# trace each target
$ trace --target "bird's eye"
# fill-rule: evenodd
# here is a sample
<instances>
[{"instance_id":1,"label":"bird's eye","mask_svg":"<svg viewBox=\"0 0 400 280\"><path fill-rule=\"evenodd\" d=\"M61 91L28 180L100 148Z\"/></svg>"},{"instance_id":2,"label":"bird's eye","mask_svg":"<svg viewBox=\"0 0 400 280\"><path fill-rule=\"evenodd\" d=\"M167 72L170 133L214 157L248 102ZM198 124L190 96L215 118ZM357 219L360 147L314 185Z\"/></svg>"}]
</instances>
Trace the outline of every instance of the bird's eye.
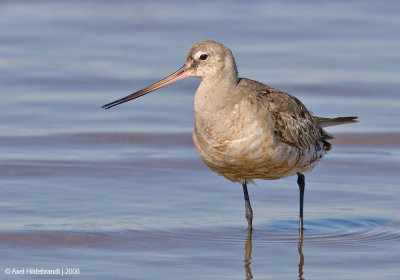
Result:
<instances>
[{"instance_id":1,"label":"bird's eye","mask_svg":"<svg viewBox=\"0 0 400 280\"><path fill-rule=\"evenodd\" d=\"M206 60L208 56L209 55L203 54L202 55L201 54L199 58L202 60Z\"/></svg>"}]
</instances>

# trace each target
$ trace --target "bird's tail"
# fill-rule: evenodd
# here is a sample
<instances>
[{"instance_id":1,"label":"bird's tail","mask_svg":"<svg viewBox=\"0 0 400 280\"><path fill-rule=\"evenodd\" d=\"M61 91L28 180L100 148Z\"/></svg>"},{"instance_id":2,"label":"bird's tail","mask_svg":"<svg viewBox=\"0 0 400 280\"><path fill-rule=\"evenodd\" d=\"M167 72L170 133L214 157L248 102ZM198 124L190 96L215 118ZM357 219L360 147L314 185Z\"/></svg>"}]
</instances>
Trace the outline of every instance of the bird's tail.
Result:
<instances>
[{"instance_id":1,"label":"bird's tail","mask_svg":"<svg viewBox=\"0 0 400 280\"><path fill-rule=\"evenodd\" d=\"M359 118L355 116L349 116L347 117L328 118L319 117L315 117L315 118L321 127L327 127L332 126L349 123L354 123L359 121L355 119Z\"/></svg>"}]
</instances>

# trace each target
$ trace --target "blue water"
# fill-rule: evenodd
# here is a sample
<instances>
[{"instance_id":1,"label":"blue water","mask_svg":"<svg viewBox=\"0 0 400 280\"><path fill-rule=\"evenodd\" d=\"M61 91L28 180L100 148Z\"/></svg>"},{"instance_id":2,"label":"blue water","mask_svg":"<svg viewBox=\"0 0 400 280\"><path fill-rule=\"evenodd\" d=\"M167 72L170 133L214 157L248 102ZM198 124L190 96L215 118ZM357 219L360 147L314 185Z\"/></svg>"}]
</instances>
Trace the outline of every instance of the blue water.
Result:
<instances>
[{"instance_id":1,"label":"blue water","mask_svg":"<svg viewBox=\"0 0 400 280\"><path fill-rule=\"evenodd\" d=\"M250 2L206 1L22 1L0 1L0 196L0 279L207 279L362 279L398 279L400 272L400 221L399 217L400 141L399 55L400 5L397 1L257 1ZM306 178L304 241L298 242L298 192L295 178L259 182L249 188L255 219L252 239L247 236L241 187L214 174L201 162L190 139L193 126L193 96L199 81L191 78L107 111L100 106L127 95L173 72L181 66L191 45L204 38L223 42L233 51L241 76L258 80L295 95L315 114L328 117L358 115L361 123L328 128L336 137L333 150ZM58 269L79 268L79 273L70 276L29 274L29 268ZM6 268L25 269L24 275L6 274Z\"/></svg>"}]
</instances>

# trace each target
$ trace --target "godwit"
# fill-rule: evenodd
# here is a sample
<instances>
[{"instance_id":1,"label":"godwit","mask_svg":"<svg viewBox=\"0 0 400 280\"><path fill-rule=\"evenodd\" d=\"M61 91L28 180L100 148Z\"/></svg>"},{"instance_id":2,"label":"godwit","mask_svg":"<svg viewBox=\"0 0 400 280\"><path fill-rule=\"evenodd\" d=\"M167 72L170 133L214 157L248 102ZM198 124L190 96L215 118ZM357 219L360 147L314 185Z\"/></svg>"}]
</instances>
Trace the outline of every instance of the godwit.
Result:
<instances>
[{"instance_id":1,"label":"godwit","mask_svg":"<svg viewBox=\"0 0 400 280\"><path fill-rule=\"evenodd\" d=\"M274 180L298 174L297 182L300 190L299 232L303 233L303 207L305 183L303 172L311 171L320 159L331 149L331 144L327 140L333 138L322 127L355 122L356 117L323 118L314 116L296 97L256 81L244 78L239 78L235 61L230 49L218 42L207 40L198 42L190 48L185 63L180 69L163 79L130 95L105 105L101 107L107 109L144 95L179 80L189 77L195 77L203 79L196 92L194 103L195 113L193 138L196 149L207 166L215 172L234 182L238 182L242 184L248 228L251 232L252 226L253 214L248 193L247 184L256 179Z\"/></svg>"}]
</instances>

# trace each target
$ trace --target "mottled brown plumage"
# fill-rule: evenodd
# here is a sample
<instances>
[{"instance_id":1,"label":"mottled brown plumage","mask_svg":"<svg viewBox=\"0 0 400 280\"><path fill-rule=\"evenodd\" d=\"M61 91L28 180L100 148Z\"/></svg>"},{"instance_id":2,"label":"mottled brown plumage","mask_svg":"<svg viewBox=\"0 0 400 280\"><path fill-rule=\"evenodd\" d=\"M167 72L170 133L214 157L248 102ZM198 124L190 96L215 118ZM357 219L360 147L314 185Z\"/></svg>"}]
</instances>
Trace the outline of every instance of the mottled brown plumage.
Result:
<instances>
[{"instance_id":1,"label":"mottled brown plumage","mask_svg":"<svg viewBox=\"0 0 400 280\"><path fill-rule=\"evenodd\" d=\"M258 92L262 97L267 99L269 105L267 108L271 115L272 119L274 122L274 127L276 135L284 142L295 146L301 149L307 148L313 145L315 145L316 141L321 141L332 138L327 132L322 129L318 122L307 109L300 100L289 94L267 86L264 89Z\"/></svg>"}]
</instances>

